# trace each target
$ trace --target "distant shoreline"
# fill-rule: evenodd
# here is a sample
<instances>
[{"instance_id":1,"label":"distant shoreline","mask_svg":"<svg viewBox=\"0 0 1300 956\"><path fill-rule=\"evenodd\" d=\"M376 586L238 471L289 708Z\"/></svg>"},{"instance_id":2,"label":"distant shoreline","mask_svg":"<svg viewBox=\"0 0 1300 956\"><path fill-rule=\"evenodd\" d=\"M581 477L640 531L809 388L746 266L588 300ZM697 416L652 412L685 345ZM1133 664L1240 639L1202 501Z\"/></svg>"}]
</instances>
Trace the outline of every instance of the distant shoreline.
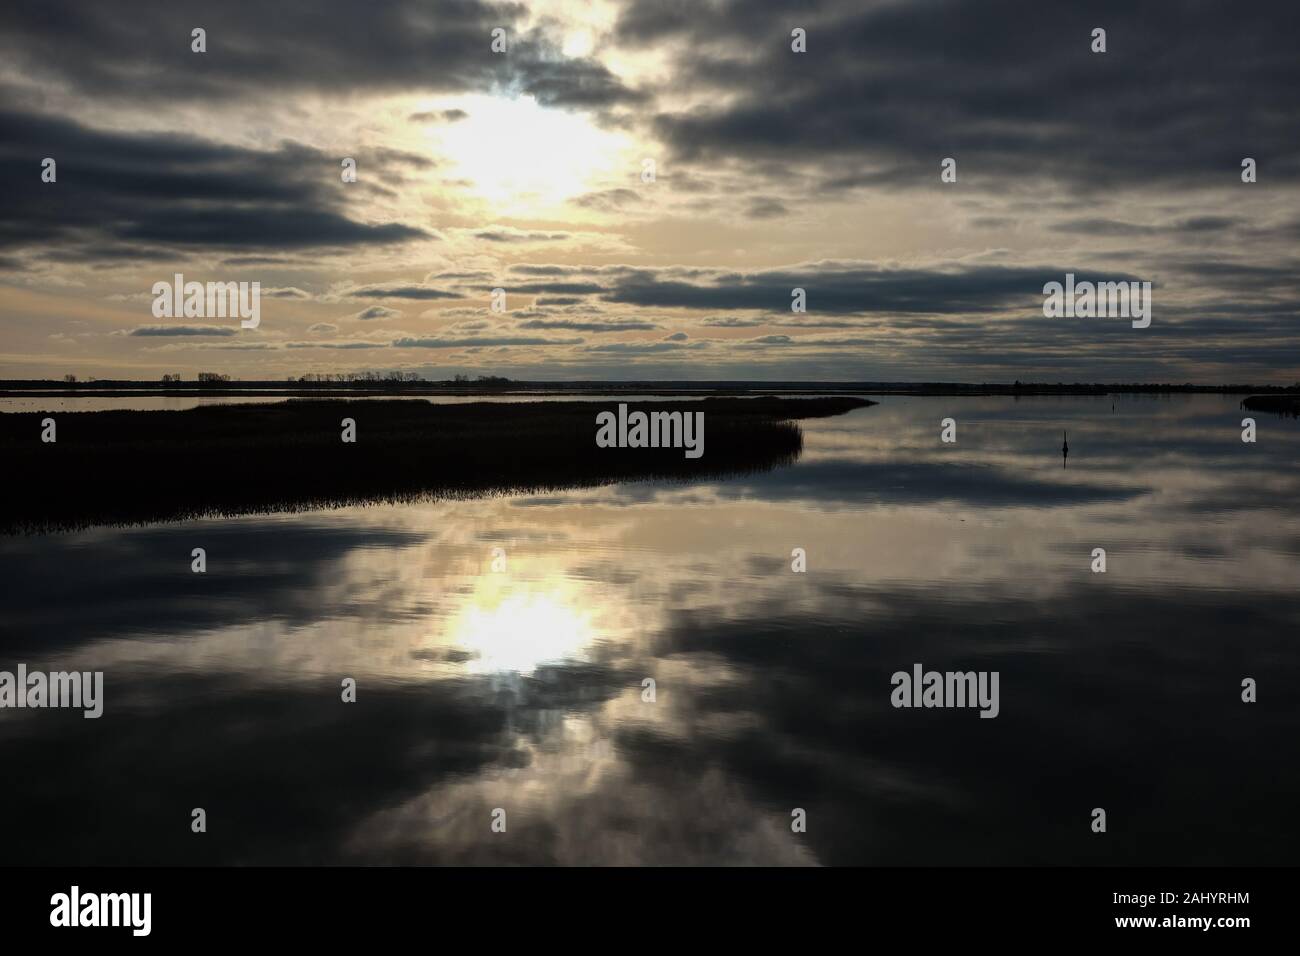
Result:
<instances>
[{"instance_id":1,"label":"distant shoreline","mask_svg":"<svg viewBox=\"0 0 1300 956\"><path fill-rule=\"evenodd\" d=\"M0 397L226 397L235 396L277 398L481 396L485 397L589 395L634 395L690 397L828 395L874 396L895 395L934 396L1016 396L1155 394L1183 394L1300 395L1300 386L1277 386L1244 384L1210 385L1143 383L1009 383L881 382L778 382L722 381L679 382L656 380L624 382L428 382L424 381L384 382L349 381L345 382L230 381L209 383L114 380L70 383L54 380L0 381Z\"/></svg>"}]
</instances>

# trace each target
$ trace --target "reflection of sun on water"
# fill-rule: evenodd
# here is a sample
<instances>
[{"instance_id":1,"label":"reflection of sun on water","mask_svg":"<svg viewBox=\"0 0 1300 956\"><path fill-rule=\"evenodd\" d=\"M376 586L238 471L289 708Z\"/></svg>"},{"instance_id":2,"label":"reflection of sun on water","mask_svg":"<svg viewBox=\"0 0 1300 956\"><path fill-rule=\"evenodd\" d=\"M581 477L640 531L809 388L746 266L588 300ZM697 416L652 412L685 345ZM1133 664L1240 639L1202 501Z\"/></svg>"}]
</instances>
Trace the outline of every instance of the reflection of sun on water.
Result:
<instances>
[{"instance_id":1,"label":"reflection of sun on water","mask_svg":"<svg viewBox=\"0 0 1300 956\"><path fill-rule=\"evenodd\" d=\"M581 658L595 637L590 611L580 610L575 594L566 595L564 586L550 586L543 590L524 582L504 587L492 587L475 593L447 624L446 637L474 656L465 665L473 673L515 672L529 675L540 665Z\"/></svg>"}]
</instances>

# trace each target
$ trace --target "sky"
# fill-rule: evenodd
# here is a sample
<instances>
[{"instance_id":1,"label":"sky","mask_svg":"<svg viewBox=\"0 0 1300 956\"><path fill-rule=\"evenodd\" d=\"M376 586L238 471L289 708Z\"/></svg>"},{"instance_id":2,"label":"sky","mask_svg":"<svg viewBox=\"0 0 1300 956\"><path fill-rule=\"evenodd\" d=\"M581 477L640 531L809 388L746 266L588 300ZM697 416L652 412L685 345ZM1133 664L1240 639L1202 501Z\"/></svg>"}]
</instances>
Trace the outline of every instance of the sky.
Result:
<instances>
[{"instance_id":1,"label":"sky","mask_svg":"<svg viewBox=\"0 0 1300 956\"><path fill-rule=\"evenodd\" d=\"M1294 3L989 0L549 0L519 4L457 0L77 3L72 0L8 0L0 33L0 378L155 378L210 370L249 380L364 371L488 375L537 380L1145 381L1284 384L1300 381L1300 11ZM1082 280L1151 282L1151 325L1142 329L1119 317L1046 317L1043 286L1070 273ZM260 324L252 329L229 317L156 317L153 287L179 273L188 281L260 283ZM344 182L343 160L355 160L355 182ZM1255 182L1243 182L1243 160L1254 160Z\"/></svg>"}]
</instances>

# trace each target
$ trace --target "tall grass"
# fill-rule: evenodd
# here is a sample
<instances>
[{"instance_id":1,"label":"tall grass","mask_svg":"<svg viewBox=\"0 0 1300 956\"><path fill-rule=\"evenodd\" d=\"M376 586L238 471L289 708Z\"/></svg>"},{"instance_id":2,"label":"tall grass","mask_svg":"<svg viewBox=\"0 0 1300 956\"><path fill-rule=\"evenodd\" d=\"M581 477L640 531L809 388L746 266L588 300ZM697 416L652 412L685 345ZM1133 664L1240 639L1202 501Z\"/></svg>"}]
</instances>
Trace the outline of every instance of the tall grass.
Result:
<instances>
[{"instance_id":1,"label":"tall grass","mask_svg":"<svg viewBox=\"0 0 1300 956\"><path fill-rule=\"evenodd\" d=\"M1300 395L1259 395L1248 397L1241 402L1242 407L1249 410L1271 412L1279 415L1293 417L1300 417Z\"/></svg>"},{"instance_id":2,"label":"tall grass","mask_svg":"<svg viewBox=\"0 0 1300 956\"><path fill-rule=\"evenodd\" d=\"M682 449L608 449L595 446L597 412L614 408L614 402L536 402L441 405L415 400L304 400L269 404L208 406L179 411L116 411L0 414L0 441L8 474L6 495L0 497L0 532L7 534L224 515L333 507L369 502L554 489L642 479L700 479L769 469L795 461L802 449L802 432L792 419L832 415L873 403L857 398L769 398L631 402L629 410L705 412L705 455L698 459L685 459ZM57 443L41 442L41 422L47 415L57 421ZM356 420L356 444L341 441L343 418Z\"/></svg>"}]
</instances>

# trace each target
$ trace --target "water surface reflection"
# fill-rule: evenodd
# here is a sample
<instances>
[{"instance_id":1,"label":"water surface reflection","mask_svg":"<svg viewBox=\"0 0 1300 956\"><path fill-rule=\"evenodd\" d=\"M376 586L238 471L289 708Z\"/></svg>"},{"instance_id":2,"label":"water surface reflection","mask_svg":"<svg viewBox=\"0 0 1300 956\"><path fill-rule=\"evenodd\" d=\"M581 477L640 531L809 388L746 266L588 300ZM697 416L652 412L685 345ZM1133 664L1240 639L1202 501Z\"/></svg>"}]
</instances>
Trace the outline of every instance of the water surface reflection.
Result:
<instances>
[{"instance_id":1,"label":"water surface reflection","mask_svg":"<svg viewBox=\"0 0 1300 956\"><path fill-rule=\"evenodd\" d=\"M1 711L3 863L1144 863L1269 863L1295 860L1297 678L1300 423L1260 415L1260 442L1242 445L1236 400L1215 395L1164 398L884 399L879 406L804 424L806 455L792 468L705 485L634 484L548 495L395 506L0 540L0 570L10 588L0 635L0 668L105 670L105 716L96 722L64 711ZM1001 716L889 707L890 674L917 661L936 668L1001 671ZM938 443L940 418L958 419L957 445ZM1259 680L1260 704L1239 702L1243 676ZM1105 806L1111 832L1091 834L1088 813ZM207 809L209 833L189 833L190 808ZM191 548L207 548L208 574L190 573ZM1108 573L1089 572L1091 548L1107 548ZM808 833L790 832L791 808L808 810ZM507 834L489 831L492 808L507 808ZM344 676L358 680L357 704L339 701ZM789 571L793 547L807 549L808 573ZM1063 469L1058 446L1067 427L1072 454ZM656 681L656 701L643 701L644 679Z\"/></svg>"}]
</instances>

